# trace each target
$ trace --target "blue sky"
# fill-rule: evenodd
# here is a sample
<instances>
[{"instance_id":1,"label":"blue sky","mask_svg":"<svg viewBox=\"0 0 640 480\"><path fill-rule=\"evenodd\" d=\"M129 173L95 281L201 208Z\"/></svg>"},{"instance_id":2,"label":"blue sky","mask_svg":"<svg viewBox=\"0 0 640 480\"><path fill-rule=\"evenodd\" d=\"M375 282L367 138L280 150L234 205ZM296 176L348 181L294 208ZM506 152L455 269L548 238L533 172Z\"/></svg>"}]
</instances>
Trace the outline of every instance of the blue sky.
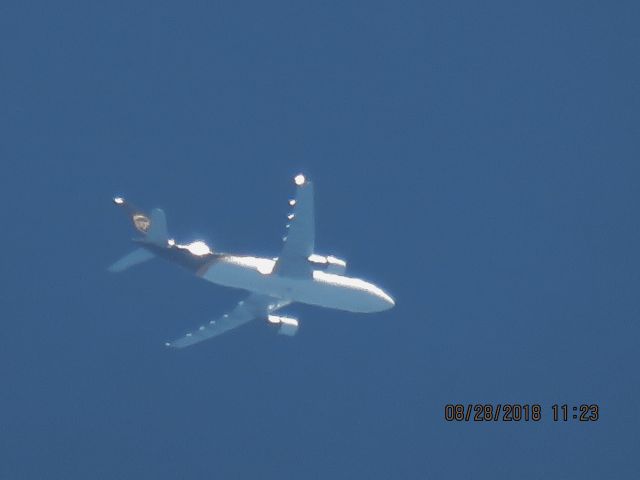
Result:
<instances>
[{"instance_id":1,"label":"blue sky","mask_svg":"<svg viewBox=\"0 0 640 480\"><path fill-rule=\"evenodd\" d=\"M0 350L0 478L8 478L432 478L631 478L638 471L637 346L639 327L638 129L640 108L638 2L271 2L9 2L0 5L0 141L3 242L1 293L3 346ZM230 308L243 292L212 286L158 261L114 277L105 268L130 248L131 229L109 199L119 193L146 207L164 207L172 234L180 240L204 239L219 250L273 256L279 251L294 175L302 170L316 182L317 251L347 258L351 274L376 281L396 297L396 308L374 315L357 315L297 305L286 310L301 319L300 335L282 339L261 321L193 349L170 351L162 343ZM541 403L544 417L540 423L446 423L445 403ZM600 403L601 420L589 424L552 422L551 404Z\"/></svg>"}]
</instances>

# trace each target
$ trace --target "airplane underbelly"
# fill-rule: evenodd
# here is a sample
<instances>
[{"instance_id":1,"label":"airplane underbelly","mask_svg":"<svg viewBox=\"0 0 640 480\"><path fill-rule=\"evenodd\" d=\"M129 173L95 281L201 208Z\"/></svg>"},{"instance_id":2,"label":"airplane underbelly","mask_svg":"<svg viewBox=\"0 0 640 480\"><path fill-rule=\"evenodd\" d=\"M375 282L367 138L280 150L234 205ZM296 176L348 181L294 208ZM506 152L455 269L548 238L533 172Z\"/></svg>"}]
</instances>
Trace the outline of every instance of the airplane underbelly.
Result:
<instances>
[{"instance_id":1,"label":"airplane underbelly","mask_svg":"<svg viewBox=\"0 0 640 480\"><path fill-rule=\"evenodd\" d=\"M313 277L304 279L281 277L271 274L269 269L265 269L261 272L256 268L231 261L218 261L200 274L203 278L217 284L251 291L297 302L354 312L372 312L386 309L390 306L378 296L359 285L357 288L345 281L340 283L341 276L314 272ZM363 285L371 285L360 281Z\"/></svg>"}]
</instances>

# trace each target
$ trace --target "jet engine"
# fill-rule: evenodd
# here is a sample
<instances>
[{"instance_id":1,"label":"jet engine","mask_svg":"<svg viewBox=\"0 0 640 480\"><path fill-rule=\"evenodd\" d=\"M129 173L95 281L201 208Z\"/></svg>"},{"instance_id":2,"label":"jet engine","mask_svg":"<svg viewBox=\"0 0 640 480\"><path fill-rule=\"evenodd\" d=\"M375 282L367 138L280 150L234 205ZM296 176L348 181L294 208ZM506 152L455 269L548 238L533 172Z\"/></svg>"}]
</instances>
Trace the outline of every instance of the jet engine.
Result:
<instances>
[{"instance_id":1,"label":"jet engine","mask_svg":"<svg viewBox=\"0 0 640 480\"><path fill-rule=\"evenodd\" d=\"M346 261L331 255L327 256L313 254L308 257L309 262L313 265L314 270L321 270L327 273L342 275L346 270Z\"/></svg>"},{"instance_id":2,"label":"jet engine","mask_svg":"<svg viewBox=\"0 0 640 480\"><path fill-rule=\"evenodd\" d=\"M267 319L271 324L280 325L278 332L278 334L292 336L296 334L298 329L299 324L297 319L288 317L272 315L268 315Z\"/></svg>"}]
</instances>

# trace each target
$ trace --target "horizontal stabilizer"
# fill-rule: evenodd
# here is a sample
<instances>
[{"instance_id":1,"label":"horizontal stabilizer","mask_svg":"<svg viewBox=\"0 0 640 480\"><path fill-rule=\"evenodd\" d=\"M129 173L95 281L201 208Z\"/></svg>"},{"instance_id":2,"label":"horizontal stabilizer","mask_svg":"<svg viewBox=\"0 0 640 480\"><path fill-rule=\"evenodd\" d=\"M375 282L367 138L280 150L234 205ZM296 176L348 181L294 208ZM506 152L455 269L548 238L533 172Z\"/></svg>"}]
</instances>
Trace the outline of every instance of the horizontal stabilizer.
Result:
<instances>
[{"instance_id":1,"label":"horizontal stabilizer","mask_svg":"<svg viewBox=\"0 0 640 480\"><path fill-rule=\"evenodd\" d=\"M138 248L118 260L108 268L108 271L115 273L123 271L131 267L147 261L154 258L154 254L147 250L143 248Z\"/></svg>"}]
</instances>

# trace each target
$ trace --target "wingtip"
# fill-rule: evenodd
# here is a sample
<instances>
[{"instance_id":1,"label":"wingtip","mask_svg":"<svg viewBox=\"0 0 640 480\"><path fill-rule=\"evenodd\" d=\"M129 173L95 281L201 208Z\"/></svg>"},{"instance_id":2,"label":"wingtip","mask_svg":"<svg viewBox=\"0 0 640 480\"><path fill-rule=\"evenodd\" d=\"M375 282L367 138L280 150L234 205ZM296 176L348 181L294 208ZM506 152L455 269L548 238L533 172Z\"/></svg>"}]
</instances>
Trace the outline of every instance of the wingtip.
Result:
<instances>
[{"instance_id":1,"label":"wingtip","mask_svg":"<svg viewBox=\"0 0 640 480\"><path fill-rule=\"evenodd\" d=\"M306 186L311 184L311 180L306 176L302 173L300 173L294 177L294 182L296 186L301 187Z\"/></svg>"}]
</instances>

